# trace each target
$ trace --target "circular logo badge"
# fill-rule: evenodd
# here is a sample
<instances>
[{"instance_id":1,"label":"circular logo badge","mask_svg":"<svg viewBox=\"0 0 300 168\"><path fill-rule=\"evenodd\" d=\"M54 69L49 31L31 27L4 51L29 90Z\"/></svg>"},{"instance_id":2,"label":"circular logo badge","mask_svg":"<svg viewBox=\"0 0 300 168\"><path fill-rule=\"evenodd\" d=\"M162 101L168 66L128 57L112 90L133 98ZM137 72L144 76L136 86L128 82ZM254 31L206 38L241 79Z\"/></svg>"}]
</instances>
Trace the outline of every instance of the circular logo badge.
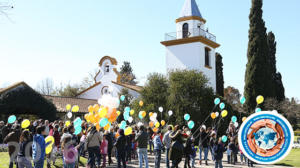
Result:
<instances>
[{"instance_id":1,"label":"circular logo badge","mask_svg":"<svg viewBox=\"0 0 300 168\"><path fill-rule=\"evenodd\" d=\"M254 113L245 120L242 124L239 130L238 139L240 148L245 156L251 160L257 163L264 164L272 164L277 162L286 157L292 148L294 137L293 130L289 122L281 115L276 112L263 111L263 112Z\"/></svg>"}]
</instances>

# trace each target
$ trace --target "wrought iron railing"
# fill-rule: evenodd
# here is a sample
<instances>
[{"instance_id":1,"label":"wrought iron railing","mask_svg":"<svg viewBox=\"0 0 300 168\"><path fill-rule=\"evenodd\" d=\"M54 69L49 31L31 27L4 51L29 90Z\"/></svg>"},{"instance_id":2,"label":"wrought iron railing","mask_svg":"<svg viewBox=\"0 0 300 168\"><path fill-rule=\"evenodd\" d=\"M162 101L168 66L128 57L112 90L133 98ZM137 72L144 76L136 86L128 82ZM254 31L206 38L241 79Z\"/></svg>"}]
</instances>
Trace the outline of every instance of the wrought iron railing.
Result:
<instances>
[{"instance_id":1,"label":"wrought iron railing","mask_svg":"<svg viewBox=\"0 0 300 168\"><path fill-rule=\"evenodd\" d=\"M212 41L216 42L216 36L200 28L195 28L197 29L190 29L187 31L180 31L176 32L168 33L165 34L165 41L167 41L179 39L194 37L201 36Z\"/></svg>"}]
</instances>

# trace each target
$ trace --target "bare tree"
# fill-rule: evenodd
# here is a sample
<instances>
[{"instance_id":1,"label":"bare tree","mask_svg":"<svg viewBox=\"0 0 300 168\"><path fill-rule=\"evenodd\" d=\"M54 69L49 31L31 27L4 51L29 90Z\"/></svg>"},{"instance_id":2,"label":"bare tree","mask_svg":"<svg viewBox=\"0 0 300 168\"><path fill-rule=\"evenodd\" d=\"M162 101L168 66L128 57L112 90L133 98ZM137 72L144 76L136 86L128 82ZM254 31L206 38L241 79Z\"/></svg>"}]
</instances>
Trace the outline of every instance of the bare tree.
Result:
<instances>
[{"instance_id":1,"label":"bare tree","mask_svg":"<svg viewBox=\"0 0 300 168\"><path fill-rule=\"evenodd\" d=\"M1 2L0 0L0 16L4 16L11 21L12 21L9 17L8 13L7 12L15 7L12 6L12 5L7 2Z\"/></svg>"},{"instance_id":2,"label":"bare tree","mask_svg":"<svg viewBox=\"0 0 300 168\"><path fill-rule=\"evenodd\" d=\"M54 84L52 79L50 78L46 78L44 79L38 83L36 89L40 94L47 95L51 95L53 94L55 90L54 89Z\"/></svg>"}]
</instances>

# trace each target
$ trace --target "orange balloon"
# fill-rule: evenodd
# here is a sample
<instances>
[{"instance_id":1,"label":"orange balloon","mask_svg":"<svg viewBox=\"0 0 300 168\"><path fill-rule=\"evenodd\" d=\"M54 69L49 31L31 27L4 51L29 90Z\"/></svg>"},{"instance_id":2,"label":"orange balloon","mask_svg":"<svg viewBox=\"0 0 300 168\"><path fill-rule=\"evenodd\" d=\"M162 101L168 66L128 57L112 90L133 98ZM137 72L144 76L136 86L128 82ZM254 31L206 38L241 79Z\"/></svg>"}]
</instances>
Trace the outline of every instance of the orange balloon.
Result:
<instances>
[{"instance_id":1,"label":"orange balloon","mask_svg":"<svg viewBox=\"0 0 300 168\"><path fill-rule=\"evenodd\" d=\"M143 116L141 117L145 117L146 115L146 111L142 111L141 115Z\"/></svg>"},{"instance_id":2,"label":"orange balloon","mask_svg":"<svg viewBox=\"0 0 300 168\"><path fill-rule=\"evenodd\" d=\"M109 130L110 126L108 123L104 128L104 130Z\"/></svg>"},{"instance_id":3,"label":"orange balloon","mask_svg":"<svg viewBox=\"0 0 300 168\"><path fill-rule=\"evenodd\" d=\"M154 125L154 124L151 120L149 123L150 128L151 127L155 126Z\"/></svg>"},{"instance_id":4,"label":"orange balloon","mask_svg":"<svg viewBox=\"0 0 300 168\"><path fill-rule=\"evenodd\" d=\"M150 118L153 114L153 112L150 112L149 114Z\"/></svg>"},{"instance_id":5,"label":"orange balloon","mask_svg":"<svg viewBox=\"0 0 300 168\"><path fill-rule=\"evenodd\" d=\"M158 128L154 127L156 128L153 128L153 131L156 132L158 131Z\"/></svg>"},{"instance_id":6,"label":"orange balloon","mask_svg":"<svg viewBox=\"0 0 300 168\"><path fill-rule=\"evenodd\" d=\"M166 122L164 121L166 120L162 120L161 123L162 126L164 126Z\"/></svg>"},{"instance_id":7,"label":"orange balloon","mask_svg":"<svg viewBox=\"0 0 300 168\"><path fill-rule=\"evenodd\" d=\"M93 112L94 110L93 106L91 104L89 107L88 105L88 110L89 112Z\"/></svg>"},{"instance_id":8,"label":"orange balloon","mask_svg":"<svg viewBox=\"0 0 300 168\"><path fill-rule=\"evenodd\" d=\"M98 111L100 107L98 104L95 104L93 107L95 112L99 112Z\"/></svg>"},{"instance_id":9,"label":"orange balloon","mask_svg":"<svg viewBox=\"0 0 300 168\"><path fill-rule=\"evenodd\" d=\"M98 132L100 129L100 125L98 124L96 124L96 128Z\"/></svg>"},{"instance_id":10,"label":"orange balloon","mask_svg":"<svg viewBox=\"0 0 300 168\"><path fill-rule=\"evenodd\" d=\"M216 118L216 114L214 113L215 112L211 113L211 118L214 119Z\"/></svg>"},{"instance_id":11,"label":"orange balloon","mask_svg":"<svg viewBox=\"0 0 300 168\"><path fill-rule=\"evenodd\" d=\"M120 136L118 132L115 134L115 138L118 138Z\"/></svg>"}]
</instances>

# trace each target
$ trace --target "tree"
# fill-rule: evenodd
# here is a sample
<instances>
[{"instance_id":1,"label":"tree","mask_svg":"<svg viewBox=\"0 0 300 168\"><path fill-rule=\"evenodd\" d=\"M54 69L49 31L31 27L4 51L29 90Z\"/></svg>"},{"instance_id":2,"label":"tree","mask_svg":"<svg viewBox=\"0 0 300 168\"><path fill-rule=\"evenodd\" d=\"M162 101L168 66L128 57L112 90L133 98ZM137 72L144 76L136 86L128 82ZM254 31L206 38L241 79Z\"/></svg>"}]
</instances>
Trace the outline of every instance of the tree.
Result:
<instances>
[{"instance_id":1,"label":"tree","mask_svg":"<svg viewBox=\"0 0 300 168\"><path fill-rule=\"evenodd\" d=\"M56 96L69 97L75 97L82 91L81 87L75 84L74 85L68 84L65 86L61 85L61 87L57 88L56 89L54 92L54 93Z\"/></svg>"},{"instance_id":2,"label":"tree","mask_svg":"<svg viewBox=\"0 0 300 168\"><path fill-rule=\"evenodd\" d=\"M275 40L275 36L273 32L269 32L267 37L269 50L269 59L270 69L272 76L272 78L273 82L272 82L274 86L273 87L275 90L275 96L278 101L283 101L285 98L285 90L282 81L282 77L280 72L277 72L276 65L276 47L277 43Z\"/></svg>"},{"instance_id":3,"label":"tree","mask_svg":"<svg viewBox=\"0 0 300 168\"><path fill-rule=\"evenodd\" d=\"M185 113L190 114L192 119L197 123L202 123L206 117L203 116L210 116L210 111L211 113L214 106L213 102L214 98L214 93L212 88L208 86L208 80L206 76L202 73L195 70L185 70L181 71L176 71L170 72L169 77L169 84L170 82L168 101L169 99L169 104L174 113L176 120L172 123L180 124L184 124L184 120L183 117Z\"/></svg>"},{"instance_id":4,"label":"tree","mask_svg":"<svg viewBox=\"0 0 300 168\"><path fill-rule=\"evenodd\" d=\"M249 17L250 21L249 37L247 59L248 57L248 61L246 66L245 79L244 93L246 100L245 106L247 111L249 112L254 110L256 105L256 97L259 95L263 95L265 98L274 97L274 88L272 84L272 75L270 70L269 59L268 61L269 52L266 32L265 23L262 18L262 0L252 0L252 6Z\"/></svg>"},{"instance_id":5,"label":"tree","mask_svg":"<svg viewBox=\"0 0 300 168\"><path fill-rule=\"evenodd\" d=\"M216 92L218 95L223 97L224 95L224 84L223 69L223 65L222 58L221 54L217 53L216 54Z\"/></svg>"},{"instance_id":6,"label":"tree","mask_svg":"<svg viewBox=\"0 0 300 168\"><path fill-rule=\"evenodd\" d=\"M138 84L137 83L135 80L136 78L134 74L133 75L133 70L130 64L130 62L124 61L122 66L121 67L120 71L121 77L121 82L124 83L134 85Z\"/></svg>"},{"instance_id":7,"label":"tree","mask_svg":"<svg viewBox=\"0 0 300 168\"><path fill-rule=\"evenodd\" d=\"M241 106L239 102L241 95L238 89L231 86L229 86L224 89L224 99L225 99L227 103L231 104L234 110L240 110L241 108Z\"/></svg>"},{"instance_id":8,"label":"tree","mask_svg":"<svg viewBox=\"0 0 300 168\"><path fill-rule=\"evenodd\" d=\"M6 18L10 20L9 15L8 16L7 11L14 8L13 6L7 3L1 2L0 3L0 17L2 15L6 17Z\"/></svg>"},{"instance_id":9,"label":"tree","mask_svg":"<svg viewBox=\"0 0 300 168\"><path fill-rule=\"evenodd\" d=\"M40 94L45 95L53 95L55 90L54 88L54 84L52 79L50 78L45 78L45 79L41 81L37 84L36 89Z\"/></svg>"}]
</instances>

